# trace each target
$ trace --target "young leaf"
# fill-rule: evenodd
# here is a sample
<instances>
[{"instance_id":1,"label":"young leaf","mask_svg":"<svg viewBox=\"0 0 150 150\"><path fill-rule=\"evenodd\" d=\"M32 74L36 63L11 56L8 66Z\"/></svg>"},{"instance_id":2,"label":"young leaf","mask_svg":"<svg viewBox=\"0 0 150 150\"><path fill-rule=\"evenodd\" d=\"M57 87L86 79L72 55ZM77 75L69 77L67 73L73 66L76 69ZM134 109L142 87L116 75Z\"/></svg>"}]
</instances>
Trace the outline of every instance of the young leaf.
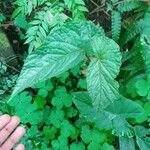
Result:
<instances>
[{"instance_id":1,"label":"young leaf","mask_svg":"<svg viewBox=\"0 0 150 150\"><path fill-rule=\"evenodd\" d=\"M112 103L117 99L119 95L118 90L119 85L118 84L114 79L117 75L119 73L119 69L121 64L121 54L119 51L119 46L112 40L106 37L101 37L95 36L92 41L92 45L94 53L95 54L97 58L92 59L92 60L87 70L87 85L88 91L93 101L93 106L97 109L101 109L101 110L105 108L111 103Z\"/></svg>"}]
</instances>

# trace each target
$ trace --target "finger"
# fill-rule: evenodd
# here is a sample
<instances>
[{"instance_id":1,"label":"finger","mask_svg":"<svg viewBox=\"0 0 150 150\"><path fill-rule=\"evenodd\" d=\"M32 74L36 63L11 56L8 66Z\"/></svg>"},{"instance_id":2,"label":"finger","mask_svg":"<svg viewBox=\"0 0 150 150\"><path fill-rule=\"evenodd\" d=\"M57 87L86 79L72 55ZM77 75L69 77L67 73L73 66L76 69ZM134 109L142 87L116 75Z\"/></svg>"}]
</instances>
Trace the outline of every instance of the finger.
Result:
<instances>
[{"instance_id":1,"label":"finger","mask_svg":"<svg viewBox=\"0 0 150 150\"><path fill-rule=\"evenodd\" d=\"M14 130L18 125L20 123L20 119L16 116L14 116L10 119L12 120L0 131L0 145L3 144L3 143Z\"/></svg>"},{"instance_id":2,"label":"finger","mask_svg":"<svg viewBox=\"0 0 150 150\"><path fill-rule=\"evenodd\" d=\"M9 115L5 114L5 115L0 116L0 130L6 125L10 122L11 118Z\"/></svg>"},{"instance_id":3,"label":"finger","mask_svg":"<svg viewBox=\"0 0 150 150\"><path fill-rule=\"evenodd\" d=\"M25 148L23 144L19 144L16 148L15 150L25 150Z\"/></svg>"},{"instance_id":4,"label":"finger","mask_svg":"<svg viewBox=\"0 0 150 150\"><path fill-rule=\"evenodd\" d=\"M11 150L13 147L21 138L25 133L25 128L23 127L18 127L13 133L6 141L1 147L2 150Z\"/></svg>"}]
</instances>

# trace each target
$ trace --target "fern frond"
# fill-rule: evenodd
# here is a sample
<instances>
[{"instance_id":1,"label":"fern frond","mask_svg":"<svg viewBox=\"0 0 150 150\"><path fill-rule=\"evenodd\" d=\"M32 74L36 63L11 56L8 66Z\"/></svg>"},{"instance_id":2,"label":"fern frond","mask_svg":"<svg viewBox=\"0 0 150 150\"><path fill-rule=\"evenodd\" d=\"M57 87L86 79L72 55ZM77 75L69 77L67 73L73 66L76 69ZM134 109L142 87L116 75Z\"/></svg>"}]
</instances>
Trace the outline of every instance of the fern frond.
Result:
<instances>
[{"instance_id":1,"label":"fern frond","mask_svg":"<svg viewBox=\"0 0 150 150\"><path fill-rule=\"evenodd\" d=\"M46 2L48 0L31 0L33 1L29 0L16 0L14 4L17 6L17 7L13 13L13 15L11 16L15 17L19 14L21 13L22 14L26 16L26 15L30 15L33 10L38 6L39 6Z\"/></svg>"},{"instance_id":2,"label":"fern frond","mask_svg":"<svg viewBox=\"0 0 150 150\"><path fill-rule=\"evenodd\" d=\"M149 60L150 56L150 44L146 36L144 35L142 35L140 40L141 42L141 52L145 65L145 70L147 74L150 74L150 58Z\"/></svg>"},{"instance_id":3,"label":"fern frond","mask_svg":"<svg viewBox=\"0 0 150 150\"><path fill-rule=\"evenodd\" d=\"M121 16L120 12L114 10L113 9L111 13L111 17L112 27L111 25L112 29L112 38L116 41L118 41L120 35L121 27Z\"/></svg>"},{"instance_id":4,"label":"fern frond","mask_svg":"<svg viewBox=\"0 0 150 150\"><path fill-rule=\"evenodd\" d=\"M46 37L49 30L50 21L49 17L51 16L51 20L53 16L52 15L50 11L42 11L38 13L38 14L32 22L29 23L33 26L28 29L26 35L27 33L26 37L27 41L26 39L25 44L29 44L27 43L31 44L29 46L29 52L30 52L35 48L39 47L42 43L42 42Z\"/></svg>"},{"instance_id":5,"label":"fern frond","mask_svg":"<svg viewBox=\"0 0 150 150\"><path fill-rule=\"evenodd\" d=\"M64 4L67 10L71 12L72 16L73 19L76 20L85 18L84 13L89 11L88 10L87 8L84 0L64 0Z\"/></svg>"},{"instance_id":6,"label":"fern frond","mask_svg":"<svg viewBox=\"0 0 150 150\"><path fill-rule=\"evenodd\" d=\"M50 28L54 27L56 25L60 24L66 20L67 18L67 16L64 16L66 15L60 12L61 13L56 12L55 14L52 9L51 11L51 8L46 7L45 6L46 10L45 9L42 11L38 12L38 14L37 14L32 22L30 22L31 27L27 30L26 37L27 41L26 39L25 44L29 44L29 53L33 51L34 49L39 47L43 42L47 36L50 31ZM51 13L53 12L53 14Z\"/></svg>"},{"instance_id":7,"label":"fern frond","mask_svg":"<svg viewBox=\"0 0 150 150\"><path fill-rule=\"evenodd\" d=\"M128 28L128 31L122 36L121 40L121 44L123 45L131 40L143 30L143 20L142 19L138 21Z\"/></svg>"},{"instance_id":8,"label":"fern frond","mask_svg":"<svg viewBox=\"0 0 150 150\"><path fill-rule=\"evenodd\" d=\"M117 7L118 11L122 12L120 13L126 12L139 8L141 6L141 2L134 0L127 0L125 1L121 1L123 2L119 3Z\"/></svg>"}]
</instances>

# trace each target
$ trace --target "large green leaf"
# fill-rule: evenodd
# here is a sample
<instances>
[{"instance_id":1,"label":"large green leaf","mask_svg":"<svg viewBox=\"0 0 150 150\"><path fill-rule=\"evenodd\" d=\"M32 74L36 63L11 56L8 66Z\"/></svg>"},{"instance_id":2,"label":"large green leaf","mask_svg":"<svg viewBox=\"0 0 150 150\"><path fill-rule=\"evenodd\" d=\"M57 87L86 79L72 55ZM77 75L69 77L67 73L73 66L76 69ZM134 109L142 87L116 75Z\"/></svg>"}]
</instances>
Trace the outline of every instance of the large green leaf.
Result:
<instances>
[{"instance_id":1,"label":"large green leaf","mask_svg":"<svg viewBox=\"0 0 150 150\"><path fill-rule=\"evenodd\" d=\"M132 101L122 97L119 100L115 101L113 105L111 104L104 110L103 111L97 110L92 106L92 100L88 93L89 92L76 92L78 93L74 93L74 98L73 100L76 106L81 114L81 116L85 118L88 122L91 122L95 124L95 126L99 128L100 129L113 129L113 134L120 136L125 136L123 135L130 136L132 135L131 127L125 119L126 118L131 118L135 117L139 115L143 112L143 109L139 105ZM130 105L133 105L133 107L128 106Z\"/></svg>"},{"instance_id":2,"label":"large green leaf","mask_svg":"<svg viewBox=\"0 0 150 150\"><path fill-rule=\"evenodd\" d=\"M108 112L101 111L97 111L97 110L93 108L92 103L92 101L88 93L86 92L76 92L78 93L74 93L74 98L73 100L76 106L81 114L86 120L95 124L95 126L99 128L100 129L106 129L108 130L112 128L112 119L116 116Z\"/></svg>"},{"instance_id":3,"label":"large green leaf","mask_svg":"<svg viewBox=\"0 0 150 150\"><path fill-rule=\"evenodd\" d=\"M105 108L111 103L112 103L117 99L119 95L118 90L119 85L118 84L114 79L118 74L121 63L121 54L119 50L119 46L112 40L108 38L103 36L99 37L100 36L95 36L92 41L92 45L94 53L97 58L93 58L87 70L87 85L88 91L93 101L93 106L97 109L101 109L101 110Z\"/></svg>"},{"instance_id":4,"label":"large green leaf","mask_svg":"<svg viewBox=\"0 0 150 150\"><path fill-rule=\"evenodd\" d=\"M49 35L44 44L40 47L34 52L29 55L26 60L22 70L19 77L15 88L12 95L13 96L17 94L26 88L31 86L39 82L58 75L76 65L83 60L85 55L84 54L87 48L85 43L92 38L93 35L98 33L100 34L102 30L94 25L93 23L89 22L81 22L79 23L72 23L68 25L63 26L56 30L52 30L54 31ZM83 39L83 33L88 35L86 39L86 41L84 37ZM79 28L73 28L77 26ZM80 30L80 25L81 27L82 30Z\"/></svg>"},{"instance_id":5,"label":"large green leaf","mask_svg":"<svg viewBox=\"0 0 150 150\"><path fill-rule=\"evenodd\" d=\"M135 126L134 130L135 132L137 145L139 146L140 150L149 150L150 148L150 136L149 138L150 134L150 129L148 129L142 126Z\"/></svg>"},{"instance_id":6,"label":"large green leaf","mask_svg":"<svg viewBox=\"0 0 150 150\"><path fill-rule=\"evenodd\" d=\"M115 101L112 105L110 104L105 110L112 112L113 114L117 114L125 118L135 118L143 114L144 112L143 108L137 103L124 97L121 97L119 100Z\"/></svg>"}]
</instances>

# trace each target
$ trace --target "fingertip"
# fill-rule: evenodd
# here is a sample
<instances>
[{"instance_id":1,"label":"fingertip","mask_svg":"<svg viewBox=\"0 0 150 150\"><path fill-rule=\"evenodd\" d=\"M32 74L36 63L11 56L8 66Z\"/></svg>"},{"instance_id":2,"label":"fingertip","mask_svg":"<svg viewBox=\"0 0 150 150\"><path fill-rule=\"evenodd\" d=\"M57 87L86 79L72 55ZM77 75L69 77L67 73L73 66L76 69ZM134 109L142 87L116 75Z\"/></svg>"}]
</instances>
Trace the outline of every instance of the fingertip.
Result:
<instances>
[{"instance_id":1,"label":"fingertip","mask_svg":"<svg viewBox=\"0 0 150 150\"><path fill-rule=\"evenodd\" d=\"M12 116L12 118L11 119L18 123L20 123L20 118L17 116Z\"/></svg>"},{"instance_id":2,"label":"fingertip","mask_svg":"<svg viewBox=\"0 0 150 150\"><path fill-rule=\"evenodd\" d=\"M16 148L15 150L25 150L25 148L23 144L19 144Z\"/></svg>"},{"instance_id":3,"label":"fingertip","mask_svg":"<svg viewBox=\"0 0 150 150\"><path fill-rule=\"evenodd\" d=\"M0 117L0 130L11 121L11 117L9 115L5 114L1 116Z\"/></svg>"},{"instance_id":4,"label":"fingertip","mask_svg":"<svg viewBox=\"0 0 150 150\"><path fill-rule=\"evenodd\" d=\"M6 119L8 121L12 120L11 119L11 118L8 114L4 114L2 117Z\"/></svg>"},{"instance_id":5,"label":"fingertip","mask_svg":"<svg viewBox=\"0 0 150 150\"><path fill-rule=\"evenodd\" d=\"M18 129L22 134L25 134L26 130L23 126L19 126Z\"/></svg>"}]
</instances>

